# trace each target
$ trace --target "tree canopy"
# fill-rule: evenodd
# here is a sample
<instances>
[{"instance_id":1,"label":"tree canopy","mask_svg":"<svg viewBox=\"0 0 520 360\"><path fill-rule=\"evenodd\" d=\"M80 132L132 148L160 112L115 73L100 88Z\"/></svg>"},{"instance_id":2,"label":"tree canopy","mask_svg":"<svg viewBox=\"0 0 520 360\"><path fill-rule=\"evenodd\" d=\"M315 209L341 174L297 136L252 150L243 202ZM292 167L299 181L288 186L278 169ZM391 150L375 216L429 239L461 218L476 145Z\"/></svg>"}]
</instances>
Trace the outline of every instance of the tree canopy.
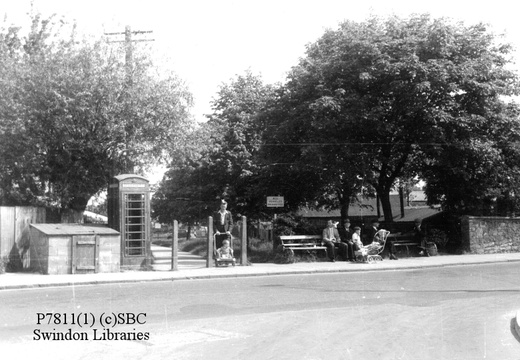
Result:
<instances>
[{"instance_id":1,"label":"tree canopy","mask_svg":"<svg viewBox=\"0 0 520 360\"><path fill-rule=\"evenodd\" d=\"M95 40L80 38L69 24L33 15L31 30L8 25L0 29L0 190L0 202L4 205L54 205L66 209L84 210L90 197L107 186L110 177L133 169L139 171L174 151L177 143L192 126L188 111L191 104L191 96L181 80L173 73L159 73L145 52L136 52L133 64L125 63L124 48L101 39Z\"/></svg>"},{"instance_id":2,"label":"tree canopy","mask_svg":"<svg viewBox=\"0 0 520 360\"><path fill-rule=\"evenodd\" d=\"M496 170L504 159L501 143L519 128L516 105L504 103L503 96L518 95L518 75L507 66L511 61L511 46L503 43L484 24L466 25L446 19L433 19L427 15L417 15L406 19L391 17L384 19L375 17L363 22L344 21L337 30L329 30L319 39L308 46L306 55L290 73L276 112L271 117L271 125L279 130L267 134L266 143L277 144L265 153L274 163L289 158L296 172L305 173L311 165L323 176L313 178L315 203L327 196L340 200L342 195L334 197L332 193L342 188L337 185L344 181L343 194L354 195L373 189L381 199L386 220L392 220L389 194L399 179L421 176L428 184L429 201L460 202L449 189L457 188L467 203L476 194L468 190L463 178L449 176L451 169L471 177L476 192L483 195L491 184L489 176L490 166ZM456 162L470 161L480 169L465 168ZM481 171L484 159L487 163L486 171ZM344 201L350 201L352 196L344 196Z\"/></svg>"},{"instance_id":3,"label":"tree canopy","mask_svg":"<svg viewBox=\"0 0 520 360\"><path fill-rule=\"evenodd\" d=\"M436 19L426 14L402 18L395 16L385 18L373 17L361 22L345 21L308 45L306 53L290 71L284 84L269 87L249 75L238 78L220 89L207 125L207 143L187 165L173 167L170 176L178 185L163 183L180 191L183 187L192 197L195 192L208 201L223 197L229 198L240 212L261 217L266 214L265 195L284 195L286 210L307 206L318 208L341 209L342 218L348 216L349 205L365 196L379 196L386 221L393 220L389 194L398 186L421 179L427 183L426 192L430 204L440 204L455 214L477 214L493 198L516 199L520 179L518 150L520 127L518 105L508 99L519 94L518 76L512 65L513 48L487 26L481 23L469 25L444 18Z\"/></svg>"}]
</instances>

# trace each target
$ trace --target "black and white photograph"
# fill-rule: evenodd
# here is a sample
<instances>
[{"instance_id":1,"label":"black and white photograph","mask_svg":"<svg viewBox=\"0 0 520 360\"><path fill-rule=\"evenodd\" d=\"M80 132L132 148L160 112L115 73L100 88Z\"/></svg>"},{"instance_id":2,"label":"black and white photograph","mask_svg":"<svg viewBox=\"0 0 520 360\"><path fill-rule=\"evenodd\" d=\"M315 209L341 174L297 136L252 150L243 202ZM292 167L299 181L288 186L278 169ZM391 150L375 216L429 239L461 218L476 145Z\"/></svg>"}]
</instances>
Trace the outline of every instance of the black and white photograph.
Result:
<instances>
[{"instance_id":1,"label":"black and white photograph","mask_svg":"<svg viewBox=\"0 0 520 360\"><path fill-rule=\"evenodd\" d=\"M520 360L520 23L515 2L375 0L147 0L0 0L0 359L99 360Z\"/></svg>"}]
</instances>

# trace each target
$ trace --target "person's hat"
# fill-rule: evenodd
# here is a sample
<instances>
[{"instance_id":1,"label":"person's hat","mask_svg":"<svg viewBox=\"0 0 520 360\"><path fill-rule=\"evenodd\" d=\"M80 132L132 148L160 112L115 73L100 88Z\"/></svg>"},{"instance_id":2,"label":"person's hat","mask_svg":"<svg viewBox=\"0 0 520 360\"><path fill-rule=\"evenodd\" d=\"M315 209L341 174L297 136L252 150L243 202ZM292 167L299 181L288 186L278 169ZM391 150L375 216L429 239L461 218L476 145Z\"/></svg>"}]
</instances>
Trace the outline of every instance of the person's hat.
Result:
<instances>
[{"instance_id":1,"label":"person's hat","mask_svg":"<svg viewBox=\"0 0 520 360\"><path fill-rule=\"evenodd\" d=\"M379 220L377 219L373 219L371 222L372 224L377 223L379 223Z\"/></svg>"},{"instance_id":2,"label":"person's hat","mask_svg":"<svg viewBox=\"0 0 520 360\"><path fill-rule=\"evenodd\" d=\"M347 217L344 221L344 223L350 223L350 221Z\"/></svg>"},{"instance_id":3,"label":"person's hat","mask_svg":"<svg viewBox=\"0 0 520 360\"><path fill-rule=\"evenodd\" d=\"M413 221L416 223L421 223L422 222L421 219L417 218Z\"/></svg>"},{"instance_id":4,"label":"person's hat","mask_svg":"<svg viewBox=\"0 0 520 360\"><path fill-rule=\"evenodd\" d=\"M362 229L358 226L354 227L355 232L356 230L360 230Z\"/></svg>"}]
</instances>

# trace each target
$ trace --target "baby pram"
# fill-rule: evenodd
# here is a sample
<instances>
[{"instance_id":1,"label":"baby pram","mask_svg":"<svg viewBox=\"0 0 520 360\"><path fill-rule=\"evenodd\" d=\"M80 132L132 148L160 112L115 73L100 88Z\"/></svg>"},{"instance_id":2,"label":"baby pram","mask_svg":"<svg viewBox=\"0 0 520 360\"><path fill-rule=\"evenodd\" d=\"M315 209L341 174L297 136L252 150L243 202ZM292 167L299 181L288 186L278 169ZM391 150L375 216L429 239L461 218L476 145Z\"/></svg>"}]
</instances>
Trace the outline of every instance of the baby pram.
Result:
<instances>
[{"instance_id":1,"label":"baby pram","mask_svg":"<svg viewBox=\"0 0 520 360\"><path fill-rule=\"evenodd\" d=\"M216 249L216 238L217 234L215 232L213 239L213 246L215 250L215 267L223 266L227 266L231 265L234 266L236 265L236 261L233 255L232 243L231 234L230 236L229 234L227 239L230 243L230 250L229 248L230 253L229 254L225 254L221 253L220 249Z\"/></svg>"},{"instance_id":2,"label":"baby pram","mask_svg":"<svg viewBox=\"0 0 520 360\"><path fill-rule=\"evenodd\" d=\"M378 262L383 260L382 256L380 255L383 251L385 247L387 238L391 231L381 229L374 235L374 239L378 238L380 241L375 241L368 245L354 252L355 257L357 262L372 263Z\"/></svg>"}]
</instances>

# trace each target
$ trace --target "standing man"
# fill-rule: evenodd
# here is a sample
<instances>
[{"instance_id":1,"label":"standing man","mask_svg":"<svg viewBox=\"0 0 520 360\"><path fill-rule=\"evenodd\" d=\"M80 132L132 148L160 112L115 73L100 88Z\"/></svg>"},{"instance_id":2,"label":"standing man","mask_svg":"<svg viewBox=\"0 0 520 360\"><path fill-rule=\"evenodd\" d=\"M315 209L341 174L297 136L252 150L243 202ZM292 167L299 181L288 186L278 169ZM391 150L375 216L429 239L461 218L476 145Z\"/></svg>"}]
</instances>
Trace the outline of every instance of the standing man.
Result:
<instances>
[{"instance_id":1,"label":"standing man","mask_svg":"<svg viewBox=\"0 0 520 360\"><path fill-rule=\"evenodd\" d=\"M216 236L215 250L222 247L223 240L230 239L231 237L231 232L233 224L232 216L231 212L227 210L227 202L224 200L222 200L220 206L220 210L214 215L213 220L213 224Z\"/></svg>"},{"instance_id":2,"label":"standing man","mask_svg":"<svg viewBox=\"0 0 520 360\"><path fill-rule=\"evenodd\" d=\"M367 230L367 234L365 239L364 239L363 243L365 246L371 244L374 240L378 241L380 239L374 239L375 236L379 229L379 221L376 219L375 219L371 221L371 227Z\"/></svg>"},{"instance_id":3,"label":"standing man","mask_svg":"<svg viewBox=\"0 0 520 360\"><path fill-rule=\"evenodd\" d=\"M426 237L424 230L422 228L422 224L421 220L417 218L414 223L414 240L419 243L420 243L420 248L422 249L419 254L420 255L428 256L429 257L430 255L426 248L427 244Z\"/></svg>"},{"instance_id":4,"label":"standing man","mask_svg":"<svg viewBox=\"0 0 520 360\"><path fill-rule=\"evenodd\" d=\"M342 244L345 244L346 248L346 258L345 256L346 261L355 261L354 251L352 237L353 233L354 233L350 227L350 221L348 218L344 220L343 226L340 227L339 232Z\"/></svg>"},{"instance_id":5,"label":"standing man","mask_svg":"<svg viewBox=\"0 0 520 360\"><path fill-rule=\"evenodd\" d=\"M327 249L327 253L328 257L331 262L335 262L335 246L340 243L340 237L337 229L334 224L333 220L328 220L327 227L323 230L322 237L322 241Z\"/></svg>"}]
</instances>

